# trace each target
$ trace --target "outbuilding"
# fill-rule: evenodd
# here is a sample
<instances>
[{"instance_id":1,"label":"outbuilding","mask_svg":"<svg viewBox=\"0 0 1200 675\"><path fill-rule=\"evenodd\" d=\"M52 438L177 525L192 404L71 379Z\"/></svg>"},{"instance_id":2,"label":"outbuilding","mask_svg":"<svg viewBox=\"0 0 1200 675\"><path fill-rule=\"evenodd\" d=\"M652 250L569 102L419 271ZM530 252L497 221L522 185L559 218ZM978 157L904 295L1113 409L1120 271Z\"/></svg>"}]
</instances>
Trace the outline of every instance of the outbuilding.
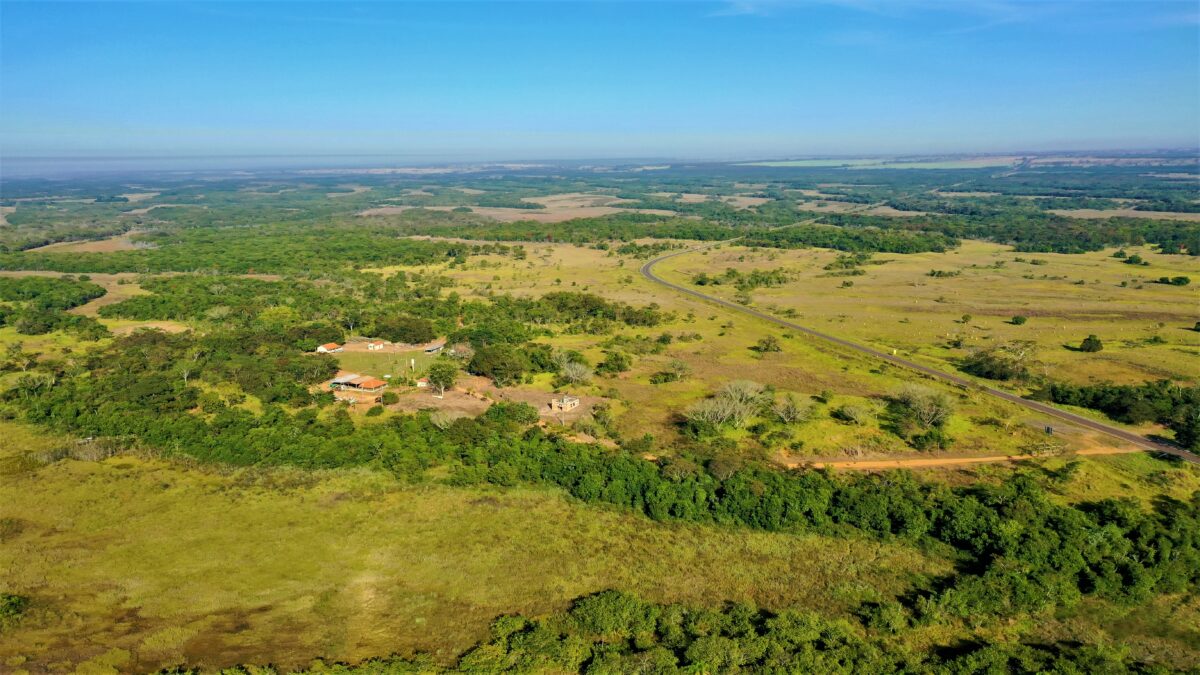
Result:
<instances>
[{"instance_id":1,"label":"outbuilding","mask_svg":"<svg viewBox=\"0 0 1200 675\"><path fill-rule=\"evenodd\" d=\"M550 405L552 410L559 412L571 411L580 405L580 399L577 397L564 394L561 398L552 399Z\"/></svg>"}]
</instances>

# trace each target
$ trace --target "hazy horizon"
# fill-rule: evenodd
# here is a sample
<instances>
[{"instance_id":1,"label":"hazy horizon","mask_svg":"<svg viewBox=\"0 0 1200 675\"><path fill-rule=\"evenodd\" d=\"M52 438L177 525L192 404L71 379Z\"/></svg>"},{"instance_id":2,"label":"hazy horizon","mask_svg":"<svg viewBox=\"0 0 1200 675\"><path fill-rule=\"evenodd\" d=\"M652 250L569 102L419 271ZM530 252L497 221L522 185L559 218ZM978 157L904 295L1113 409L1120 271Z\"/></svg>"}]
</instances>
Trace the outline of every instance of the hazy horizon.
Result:
<instances>
[{"instance_id":1,"label":"hazy horizon","mask_svg":"<svg viewBox=\"0 0 1200 675\"><path fill-rule=\"evenodd\" d=\"M328 171L435 167L461 167L511 164L546 165L557 167L603 165L621 166L652 163L693 164L759 162L801 159L906 159L941 157L1074 156L1093 154L1103 156L1168 156L1173 155L1192 156L1190 148L1100 148L1073 150L1019 150L971 153L908 153L800 154L764 156L704 157L699 156L621 157L454 157L431 155L383 153L345 154L315 154L108 156L66 156L0 157L0 180L19 178L61 178L95 175L181 173Z\"/></svg>"}]
</instances>

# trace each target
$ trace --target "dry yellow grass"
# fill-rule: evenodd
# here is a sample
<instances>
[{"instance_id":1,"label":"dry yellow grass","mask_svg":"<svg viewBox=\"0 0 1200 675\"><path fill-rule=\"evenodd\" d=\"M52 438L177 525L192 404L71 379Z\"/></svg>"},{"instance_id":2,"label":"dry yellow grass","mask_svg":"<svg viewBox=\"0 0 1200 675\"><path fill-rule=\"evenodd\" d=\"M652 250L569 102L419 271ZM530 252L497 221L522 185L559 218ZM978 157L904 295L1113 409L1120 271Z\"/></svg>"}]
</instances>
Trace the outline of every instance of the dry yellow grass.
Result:
<instances>
[{"instance_id":1,"label":"dry yellow grass","mask_svg":"<svg viewBox=\"0 0 1200 675\"><path fill-rule=\"evenodd\" d=\"M130 237L135 233L128 233L105 238L106 239L54 243L32 249L29 251L38 253L47 252L75 253L84 252L109 252L131 250L137 249ZM146 212L150 209L136 209L136 211Z\"/></svg>"},{"instance_id":2,"label":"dry yellow grass","mask_svg":"<svg viewBox=\"0 0 1200 675\"><path fill-rule=\"evenodd\" d=\"M666 440L675 438L678 416L685 408L735 379L749 379L804 396L828 390L838 395L829 408L849 403L878 409L879 398L917 379L938 388L899 368L885 367L871 359L846 352L814 339L787 335L783 329L746 315L697 300L645 280L637 271L643 261L565 244L526 244L527 261L497 256L474 258L465 266L435 269L458 281L458 291L467 296L491 292L538 296L553 290L583 291L639 306L654 303L677 314L673 322L651 329L624 329L624 334L656 336L661 333L701 335L699 341L674 341L663 353L636 357L633 371L616 378L601 378L579 393L601 395L612 388L619 396L617 428L631 437L649 433ZM977 395L956 393L960 414L952 426L955 455L992 455L1019 452L1046 422L1010 406ZM824 413L795 431L805 447L798 456L777 456L783 462L812 457L892 457L914 452L898 438L872 425L860 427L838 423ZM800 252L749 254L745 249L721 248L707 254L689 254L660 265L666 277L680 263L718 273L727 267L739 265L780 266L786 257ZM578 349L592 364L604 359L601 346L607 336L561 335L543 340L558 348ZM674 358L688 362L694 374L686 380L662 385L650 384L650 376L667 367ZM761 356L750 348L767 334L779 336L785 351ZM1093 447L1097 440L1064 428L1059 436L1072 448ZM1007 427L970 424L969 419L989 417L1007 420ZM833 260L834 252L802 252Z\"/></svg>"},{"instance_id":3,"label":"dry yellow grass","mask_svg":"<svg viewBox=\"0 0 1200 675\"><path fill-rule=\"evenodd\" d=\"M1105 219L1119 217L1176 220L1200 222L1200 213L1182 212L1143 211L1128 208L1103 210L1099 209L1054 209L1049 212L1074 218L1093 219Z\"/></svg>"},{"instance_id":4,"label":"dry yellow grass","mask_svg":"<svg viewBox=\"0 0 1200 675\"><path fill-rule=\"evenodd\" d=\"M0 643L0 670L67 671L106 663L123 671L148 671L185 663L210 668L248 661L294 667L319 656L345 661L414 650L432 651L443 662L483 637L492 618L509 612L543 614L563 609L572 598L607 588L627 589L649 599L714 606L730 600L754 602L766 607L800 606L838 614L866 599L895 596L923 575L946 573L950 566L904 547L841 539L760 533L713 527L655 524L639 516L578 505L547 490L486 490L404 485L369 471L308 472L193 469L166 461L119 457L99 462L65 461L30 472L8 473L0 483L0 504L7 524L0 552L0 587L32 597L32 610ZM12 423L0 423L6 439L2 455L59 441Z\"/></svg>"},{"instance_id":5,"label":"dry yellow grass","mask_svg":"<svg viewBox=\"0 0 1200 675\"><path fill-rule=\"evenodd\" d=\"M528 209L501 207L470 206L472 213L503 222L511 222L524 220L546 223L562 222L578 218L596 217L632 211L619 205L629 201L598 193L565 193L547 196L523 198L522 201L543 205L542 209ZM359 216L381 216L398 214L417 207L405 205L376 207L359 212ZM640 209L636 212L671 216L676 214L668 210ZM451 211L456 206L428 206L423 208L440 211ZM480 191L468 192L474 195Z\"/></svg>"},{"instance_id":6,"label":"dry yellow grass","mask_svg":"<svg viewBox=\"0 0 1200 675\"><path fill-rule=\"evenodd\" d=\"M1078 255L1013 253L1008 247L969 240L954 252L907 255L881 254L874 257L885 265L864 265L865 276L829 277L823 267L838 257L835 252L814 249L779 252L753 252L741 247L724 248L709 255L687 254L660 264L663 275L685 284L701 270L710 274L732 267L739 270L783 268L795 270L798 279L781 287L753 291L756 307L798 312L798 323L889 351L894 349L943 368L964 352L946 347L950 338L961 338L967 348L980 348L1015 340L1033 340L1042 372L1058 380L1078 382L1136 382L1165 377L1195 379L1200 335L1190 330L1196 320L1199 288L1150 283L1161 276L1188 276L1200 282L1200 261L1184 256L1154 253L1146 249L1128 249L1151 261L1151 267L1129 266L1111 257L1112 250ZM1106 348L1096 355L1067 350L1091 333L1101 336ZM961 273L957 278L934 278L926 275L932 269ZM733 289L717 285L706 292L729 296ZM1008 323L1014 315L1028 316L1028 323L1019 326ZM1045 261L1038 265L1015 262L1016 258ZM1164 342L1158 345L1149 340L1156 335ZM853 287L839 287L848 279Z\"/></svg>"}]
</instances>

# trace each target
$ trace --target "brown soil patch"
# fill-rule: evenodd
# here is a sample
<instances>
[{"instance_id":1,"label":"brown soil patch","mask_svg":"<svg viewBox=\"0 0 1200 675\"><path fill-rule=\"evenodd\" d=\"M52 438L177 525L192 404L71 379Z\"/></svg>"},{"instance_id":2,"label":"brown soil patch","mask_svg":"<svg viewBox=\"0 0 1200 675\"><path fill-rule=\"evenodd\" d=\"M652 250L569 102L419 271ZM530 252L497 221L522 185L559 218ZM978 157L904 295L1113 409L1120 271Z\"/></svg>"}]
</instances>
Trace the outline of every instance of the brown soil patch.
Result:
<instances>
[{"instance_id":1,"label":"brown soil patch","mask_svg":"<svg viewBox=\"0 0 1200 675\"><path fill-rule=\"evenodd\" d=\"M722 198L724 202L740 209L745 209L761 205L771 201L769 198L739 195Z\"/></svg>"},{"instance_id":2,"label":"brown soil patch","mask_svg":"<svg viewBox=\"0 0 1200 675\"><path fill-rule=\"evenodd\" d=\"M157 196L161 194L160 192L135 192L131 193L127 193L120 195L126 198L130 203L134 203L146 200Z\"/></svg>"},{"instance_id":3,"label":"brown soil patch","mask_svg":"<svg viewBox=\"0 0 1200 675\"><path fill-rule=\"evenodd\" d=\"M1125 217L1151 219L1181 220L1195 222L1200 222L1200 213L1183 213L1173 212L1143 211L1131 209L1112 209L1108 210L1086 209L1053 209L1050 213L1071 217L1085 219L1106 219L1116 217Z\"/></svg>"},{"instance_id":4,"label":"brown soil patch","mask_svg":"<svg viewBox=\"0 0 1200 675\"><path fill-rule=\"evenodd\" d=\"M606 400L601 397L570 393L580 398L580 405L573 410L561 413L550 409L550 400L562 395L543 391L519 388L497 388L487 378L464 375L454 390L447 390L443 397L438 397L432 388L424 388L396 386L388 389L400 396L399 402L389 407L394 410L412 412L429 409L443 410L457 416L476 416L483 413L494 402L503 401L527 403L537 409L540 416L551 422L561 421L568 424L589 415L594 405Z\"/></svg>"},{"instance_id":5,"label":"brown soil patch","mask_svg":"<svg viewBox=\"0 0 1200 675\"><path fill-rule=\"evenodd\" d=\"M558 210L584 208L609 205L620 200L610 195L587 193L565 193L553 195L535 197L521 198L524 202L543 205L547 210Z\"/></svg>"},{"instance_id":6,"label":"brown soil patch","mask_svg":"<svg viewBox=\"0 0 1200 675\"><path fill-rule=\"evenodd\" d=\"M393 410L408 412L415 412L428 409L435 409L449 413L454 417L475 417L486 411L492 401L458 388L446 391L444 396L439 398L431 388L398 388L393 390L400 398L399 402L388 407Z\"/></svg>"},{"instance_id":7,"label":"brown soil patch","mask_svg":"<svg viewBox=\"0 0 1200 675\"><path fill-rule=\"evenodd\" d=\"M82 252L112 252L138 249L131 239L133 232L97 240L59 242L29 250L33 252L75 253Z\"/></svg>"},{"instance_id":8,"label":"brown soil patch","mask_svg":"<svg viewBox=\"0 0 1200 675\"><path fill-rule=\"evenodd\" d=\"M8 224L6 217L9 214L15 212L16 208L15 206L4 206L0 208L0 226L4 226Z\"/></svg>"},{"instance_id":9,"label":"brown soil patch","mask_svg":"<svg viewBox=\"0 0 1200 675\"><path fill-rule=\"evenodd\" d=\"M471 206L472 213L503 222L530 221L545 223L555 223L579 218L596 217L617 213L637 212L668 216L677 215L672 211L653 209L629 209L606 206L564 207L540 209L536 210L499 207L485 207ZM440 211L449 211L458 207L448 206L415 207L411 206L387 206L367 209L357 214L361 216L379 216L399 214L414 208L423 208Z\"/></svg>"},{"instance_id":10,"label":"brown soil patch","mask_svg":"<svg viewBox=\"0 0 1200 675\"><path fill-rule=\"evenodd\" d=\"M708 201L710 195L695 193L683 193L657 192L650 195L665 199L677 199L677 201L684 203L702 203Z\"/></svg>"}]
</instances>

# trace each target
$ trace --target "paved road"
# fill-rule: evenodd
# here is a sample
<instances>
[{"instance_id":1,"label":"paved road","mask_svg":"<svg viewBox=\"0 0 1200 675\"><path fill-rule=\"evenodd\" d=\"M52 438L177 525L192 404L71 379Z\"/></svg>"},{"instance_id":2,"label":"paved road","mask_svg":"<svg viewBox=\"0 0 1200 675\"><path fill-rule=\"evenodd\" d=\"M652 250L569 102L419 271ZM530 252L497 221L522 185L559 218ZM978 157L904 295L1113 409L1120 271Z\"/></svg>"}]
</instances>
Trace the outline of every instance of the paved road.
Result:
<instances>
[{"instance_id":1,"label":"paved road","mask_svg":"<svg viewBox=\"0 0 1200 675\"><path fill-rule=\"evenodd\" d=\"M1177 447L1157 442L1135 433L1000 390L985 386L964 377L941 371L915 362L790 322L767 313L697 291L665 280L654 274L653 269L656 264L667 259L730 242L723 241L692 249L667 254L651 260L644 264L640 271L643 276L651 281L704 301L720 305L846 348L853 351L889 362L974 391L978 391L1040 413L1069 422L1077 426L1100 432L1150 451L1172 455L1185 461L1200 465L1200 457Z\"/></svg>"}]
</instances>

